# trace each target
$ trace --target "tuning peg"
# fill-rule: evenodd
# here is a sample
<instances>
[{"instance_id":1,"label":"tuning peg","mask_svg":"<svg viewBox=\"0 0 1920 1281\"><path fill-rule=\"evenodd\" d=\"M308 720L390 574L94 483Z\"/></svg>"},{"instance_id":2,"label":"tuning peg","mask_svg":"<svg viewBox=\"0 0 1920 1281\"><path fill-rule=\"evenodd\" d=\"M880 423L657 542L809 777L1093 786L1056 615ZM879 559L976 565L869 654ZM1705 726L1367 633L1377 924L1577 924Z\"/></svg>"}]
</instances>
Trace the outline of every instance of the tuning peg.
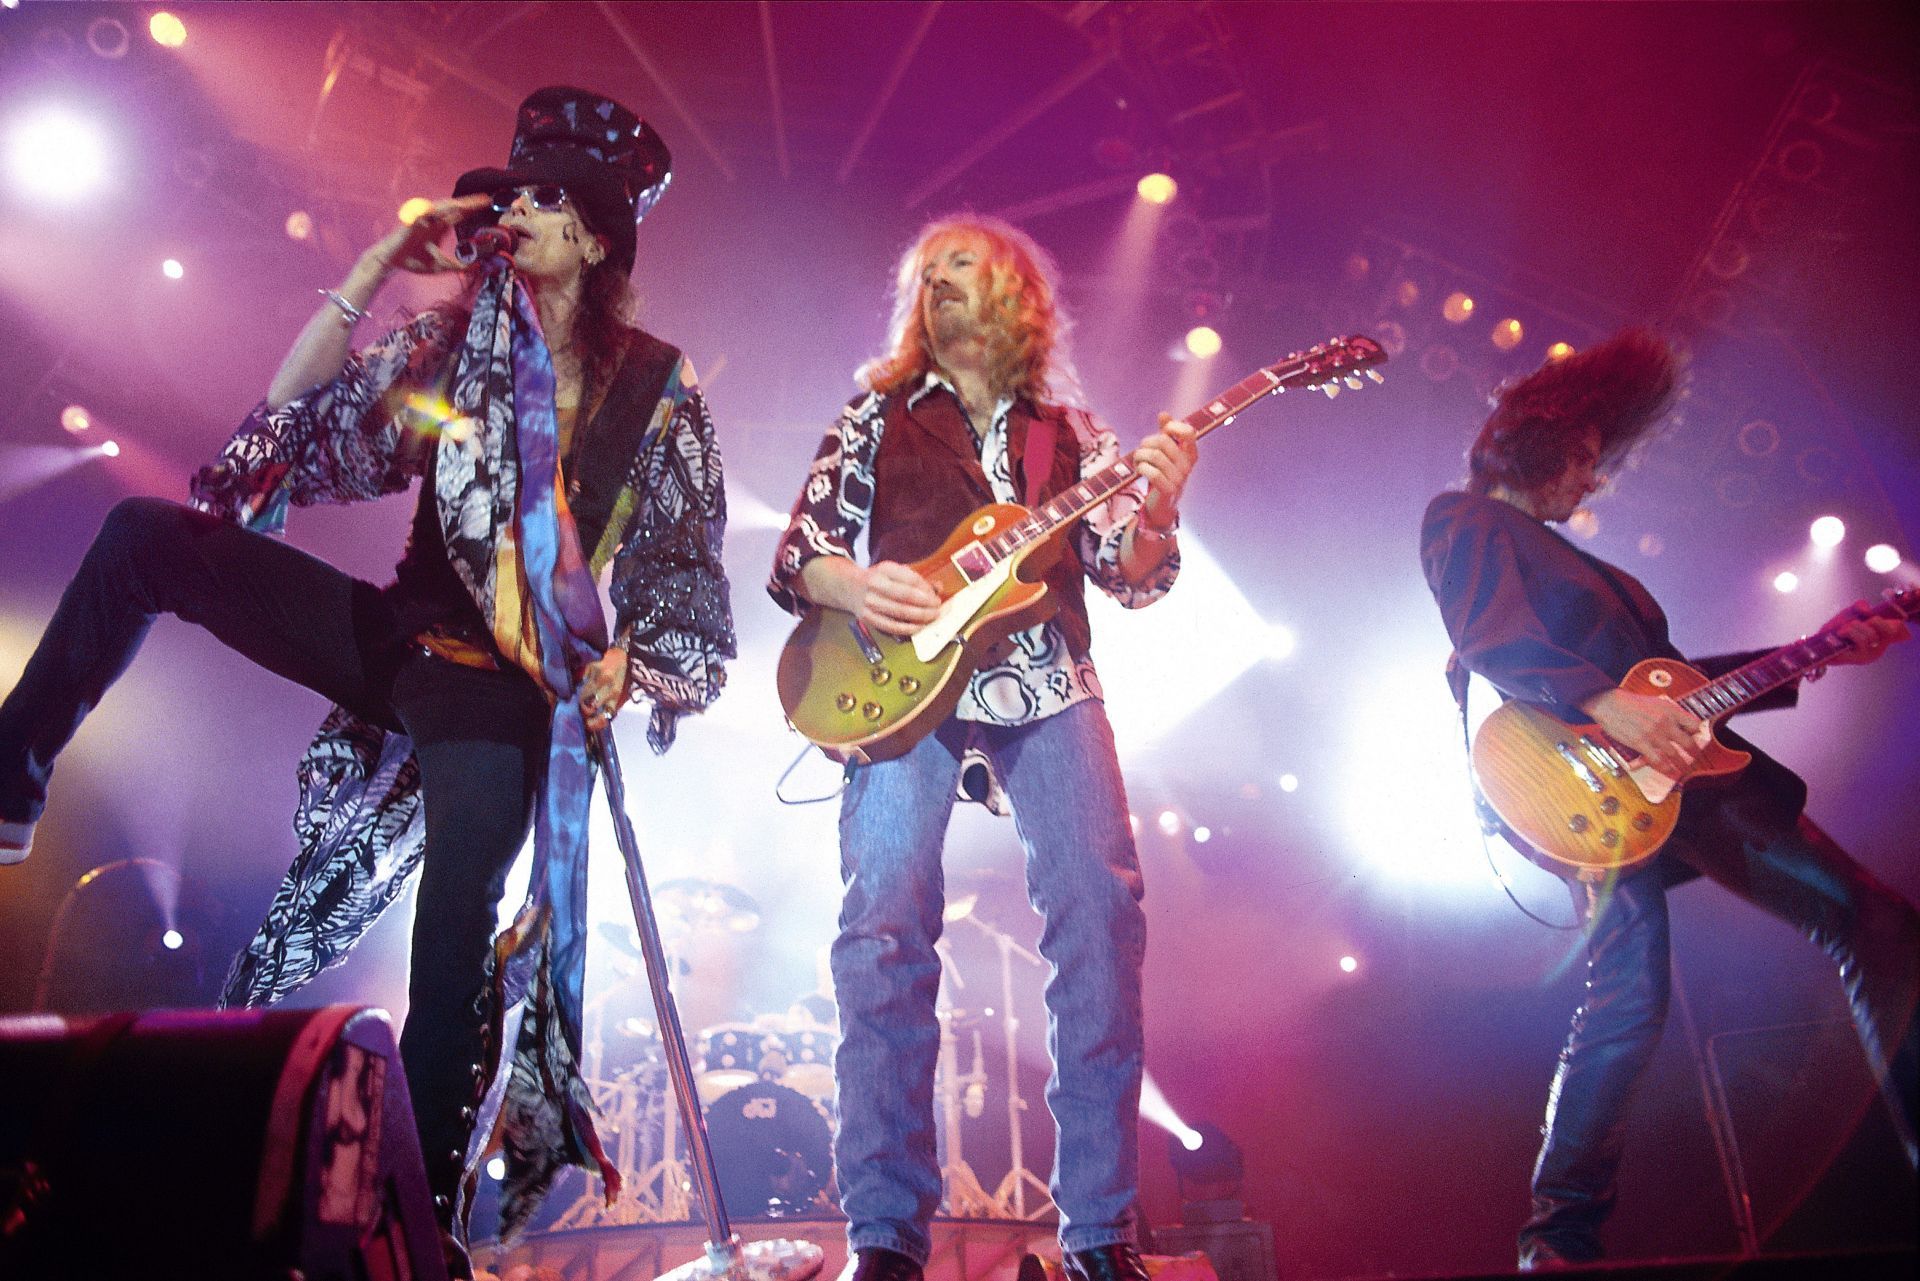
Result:
<instances>
[{"instance_id":1,"label":"tuning peg","mask_svg":"<svg viewBox=\"0 0 1920 1281\"><path fill-rule=\"evenodd\" d=\"M1385 380L1383 375L1377 369L1369 368L1364 371L1364 376L1368 379L1377 384L1383 384Z\"/></svg>"},{"instance_id":2,"label":"tuning peg","mask_svg":"<svg viewBox=\"0 0 1920 1281\"><path fill-rule=\"evenodd\" d=\"M1340 390L1338 383L1330 381L1320 385L1320 388L1330 400L1337 398Z\"/></svg>"},{"instance_id":3,"label":"tuning peg","mask_svg":"<svg viewBox=\"0 0 1920 1281\"><path fill-rule=\"evenodd\" d=\"M1362 379L1356 374L1349 373L1345 375L1342 381L1348 389L1358 390L1362 389L1365 385Z\"/></svg>"}]
</instances>

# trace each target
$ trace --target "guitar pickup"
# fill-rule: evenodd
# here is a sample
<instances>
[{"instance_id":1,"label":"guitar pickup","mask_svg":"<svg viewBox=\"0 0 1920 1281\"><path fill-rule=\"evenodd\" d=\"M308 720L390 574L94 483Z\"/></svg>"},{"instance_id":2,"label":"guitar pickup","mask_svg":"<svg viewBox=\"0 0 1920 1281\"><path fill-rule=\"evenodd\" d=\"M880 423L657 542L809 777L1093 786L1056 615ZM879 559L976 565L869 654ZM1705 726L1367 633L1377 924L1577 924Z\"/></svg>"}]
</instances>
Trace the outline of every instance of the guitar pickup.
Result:
<instances>
[{"instance_id":1,"label":"guitar pickup","mask_svg":"<svg viewBox=\"0 0 1920 1281\"><path fill-rule=\"evenodd\" d=\"M1623 777L1625 773L1624 763L1608 746L1583 734L1578 740L1587 757L1597 765L1615 778Z\"/></svg>"},{"instance_id":2,"label":"guitar pickup","mask_svg":"<svg viewBox=\"0 0 1920 1281\"><path fill-rule=\"evenodd\" d=\"M1562 741L1555 744L1557 753L1566 761L1575 775L1580 778L1592 792L1601 793L1605 791L1604 785L1591 769L1574 751L1568 743Z\"/></svg>"},{"instance_id":3,"label":"guitar pickup","mask_svg":"<svg viewBox=\"0 0 1920 1281\"><path fill-rule=\"evenodd\" d=\"M981 544L975 542L969 544L951 557L951 562L967 582L977 581L995 568L993 559Z\"/></svg>"}]
</instances>

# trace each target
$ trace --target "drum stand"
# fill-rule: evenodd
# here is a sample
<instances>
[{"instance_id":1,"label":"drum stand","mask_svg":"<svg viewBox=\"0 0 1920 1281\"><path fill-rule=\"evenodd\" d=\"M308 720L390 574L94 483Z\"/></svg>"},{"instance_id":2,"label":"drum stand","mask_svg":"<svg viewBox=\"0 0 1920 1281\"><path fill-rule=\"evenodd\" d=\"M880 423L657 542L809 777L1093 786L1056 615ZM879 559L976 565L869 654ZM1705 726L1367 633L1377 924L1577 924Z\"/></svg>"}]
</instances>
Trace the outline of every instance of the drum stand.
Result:
<instances>
[{"instance_id":1,"label":"drum stand","mask_svg":"<svg viewBox=\"0 0 1920 1281\"><path fill-rule=\"evenodd\" d=\"M1003 1023L1005 1031L1007 1070L1007 1109L1009 1118L1011 1167L992 1198L1002 1216L1020 1219L1039 1219L1054 1210L1048 1183L1023 1166L1022 1116L1029 1106L1020 1091L1017 1037L1019 1021L1015 1013L1013 963L1016 956L1036 967L1043 965L1042 958L1017 944L1010 935L984 922L972 912L963 918L988 935L998 947L1001 964ZM1029 1212L1027 1196L1029 1189L1039 1192L1040 1204Z\"/></svg>"},{"instance_id":2,"label":"drum stand","mask_svg":"<svg viewBox=\"0 0 1920 1281\"><path fill-rule=\"evenodd\" d=\"M958 1042L953 1028L954 1012L950 999L946 1008L939 1011L939 1092L945 1132L945 1159L941 1172L945 1192L944 1205L947 1215L964 1218L999 1218L1000 1207L994 1197L987 1193L964 1158L961 1119L963 1107L962 1079L958 1071ZM945 963L942 972L956 988L965 986L944 943L935 945ZM963 1080L968 1087L983 1083L978 1032L974 1035L974 1071Z\"/></svg>"},{"instance_id":3,"label":"drum stand","mask_svg":"<svg viewBox=\"0 0 1920 1281\"><path fill-rule=\"evenodd\" d=\"M671 1083L686 1134L691 1165L708 1233L705 1255L668 1272L660 1281L808 1281L824 1267L824 1252L814 1243L782 1239L758 1241L744 1246L733 1232L723 1203L704 1118L697 1095L683 1030L671 991L664 950L624 796L624 783L612 734L604 729L590 732L590 743L603 766L609 807L623 859L627 887L644 958ZM672 1148L670 1132L667 1151L670 1164Z\"/></svg>"}]
</instances>

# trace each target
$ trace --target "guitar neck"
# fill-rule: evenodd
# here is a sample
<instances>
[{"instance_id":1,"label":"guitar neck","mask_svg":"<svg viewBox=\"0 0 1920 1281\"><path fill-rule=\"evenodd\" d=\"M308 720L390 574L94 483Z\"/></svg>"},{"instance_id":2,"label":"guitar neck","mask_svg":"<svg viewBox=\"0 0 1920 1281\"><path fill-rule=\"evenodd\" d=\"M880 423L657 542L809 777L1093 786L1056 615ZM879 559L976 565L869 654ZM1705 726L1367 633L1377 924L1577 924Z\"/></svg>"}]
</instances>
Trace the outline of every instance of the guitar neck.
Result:
<instances>
[{"instance_id":1,"label":"guitar neck","mask_svg":"<svg viewBox=\"0 0 1920 1281\"><path fill-rule=\"evenodd\" d=\"M1727 715L1755 700L1778 689L1812 669L1826 665L1850 647L1850 642L1833 629L1824 629L1763 656L1725 674L1677 701L1700 719L1711 720ZM1920 609L1920 589L1908 589L1889 598L1881 605L1864 613L1861 617L1909 618Z\"/></svg>"},{"instance_id":2,"label":"guitar neck","mask_svg":"<svg viewBox=\"0 0 1920 1281\"><path fill-rule=\"evenodd\" d=\"M1025 519L1009 526L985 545L996 560L1048 539L1090 510L1128 486L1140 475L1130 454L1048 500ZM1226 424L1264 397L1286 390L1292 381L1285 366L1263 368L1237 383L1182 420L1199 438ZM1303 371L1308 367L1305 361L1297 361Z\"/></svg>"}]
</instances>

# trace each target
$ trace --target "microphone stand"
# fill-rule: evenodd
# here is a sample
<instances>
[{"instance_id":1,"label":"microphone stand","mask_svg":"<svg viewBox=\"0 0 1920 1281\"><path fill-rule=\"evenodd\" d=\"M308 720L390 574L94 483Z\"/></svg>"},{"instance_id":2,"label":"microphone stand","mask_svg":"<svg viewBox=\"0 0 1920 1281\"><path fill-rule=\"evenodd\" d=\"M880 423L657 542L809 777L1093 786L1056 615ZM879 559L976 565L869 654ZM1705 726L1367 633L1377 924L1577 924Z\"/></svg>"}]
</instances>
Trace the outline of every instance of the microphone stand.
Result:
<instances>
[{"instance_id":1,"label":"microphone stand","mask_svg":"<svg viewBox=\"0 0 1920 1281\"><path fill-rule=\"evenodd\" d=\"M660 1281L705 1281L723 1277L731 1281L807 1281L823 1269L825 1252L812 1243L778 1238L743 1245L733 1231L723 1202L706 1125L696 1090L684 1033L670 988L668 967L637 843L627 810L622 775L612 734L603 728L589 733L591 746L604 767L608 803L622 856L630 902L641 945L668 1069L691 1159L690 1163L708 1233L704 1256L667 1272Z\"/></svg>"}]
</instances>

